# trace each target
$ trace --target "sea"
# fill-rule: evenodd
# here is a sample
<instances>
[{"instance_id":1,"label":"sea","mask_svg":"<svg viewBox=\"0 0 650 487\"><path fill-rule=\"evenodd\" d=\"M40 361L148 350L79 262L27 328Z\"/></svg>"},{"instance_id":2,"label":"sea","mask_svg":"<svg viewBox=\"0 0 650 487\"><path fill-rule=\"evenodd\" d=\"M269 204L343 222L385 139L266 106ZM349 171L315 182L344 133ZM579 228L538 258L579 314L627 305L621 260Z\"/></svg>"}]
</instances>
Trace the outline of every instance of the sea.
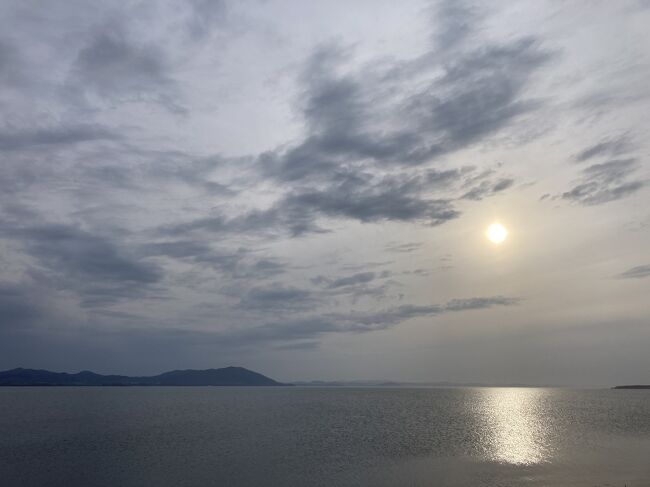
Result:
<instances>
[{"instance_id":1,"label":"sea","mask_svg":"<svg viewBox=\"0 0 650 487\"><path fill-rule=\"evenodd\" d=\"M357 388L269 387L0 387L0 485L4 487L127 487L362 486L499 486L650 486L650 390L569 389L557 388Z\"/></svg>"}]
</instances>

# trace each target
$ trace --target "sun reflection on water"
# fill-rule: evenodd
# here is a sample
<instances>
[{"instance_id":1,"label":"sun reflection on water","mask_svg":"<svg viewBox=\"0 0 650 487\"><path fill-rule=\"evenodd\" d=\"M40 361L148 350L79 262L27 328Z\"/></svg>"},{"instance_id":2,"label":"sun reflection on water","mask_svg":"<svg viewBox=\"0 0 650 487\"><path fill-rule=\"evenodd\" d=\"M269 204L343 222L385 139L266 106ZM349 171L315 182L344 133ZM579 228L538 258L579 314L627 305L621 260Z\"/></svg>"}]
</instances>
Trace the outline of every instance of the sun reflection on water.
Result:
<instances>
[{"instance_id":1,"label":"sun reflection on water","mask_svg":"<svg viewBox=\"0 0 650 487\"><path fill-rule=\"evenodd\" d=\"M482 415L486 430L485 444L487 456L492 460L500 462L521 465L527 465L539 463L546 461L550 455L549 440L549 425L545 424L543 410L543 400L547 392L542 389L514 388L491 388L482 390Z\"/></svg>"}]
</instances>

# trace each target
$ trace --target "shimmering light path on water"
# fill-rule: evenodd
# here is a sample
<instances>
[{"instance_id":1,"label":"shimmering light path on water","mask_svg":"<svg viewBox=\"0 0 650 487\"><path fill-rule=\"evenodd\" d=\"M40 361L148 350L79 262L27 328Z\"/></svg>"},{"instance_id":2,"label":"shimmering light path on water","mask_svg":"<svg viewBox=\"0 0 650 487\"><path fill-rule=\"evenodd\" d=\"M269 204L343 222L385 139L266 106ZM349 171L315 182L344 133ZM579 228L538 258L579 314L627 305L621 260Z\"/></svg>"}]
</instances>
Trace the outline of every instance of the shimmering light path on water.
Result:
<instances>
[{"instance_id":1,"label":"shimmering light path on water","mask_svg":"<svg viewBox=\"0 0 650 487\"><path fill-rule=\"evenodd\" d=\"M270 485L293 486L500 486L504 485L641 486L650 484L650 391L497 388L435 389L220 388L0 388L0 477L7 486L89 487L96 486L251 486Z\"/></svg>"}]
</instances>

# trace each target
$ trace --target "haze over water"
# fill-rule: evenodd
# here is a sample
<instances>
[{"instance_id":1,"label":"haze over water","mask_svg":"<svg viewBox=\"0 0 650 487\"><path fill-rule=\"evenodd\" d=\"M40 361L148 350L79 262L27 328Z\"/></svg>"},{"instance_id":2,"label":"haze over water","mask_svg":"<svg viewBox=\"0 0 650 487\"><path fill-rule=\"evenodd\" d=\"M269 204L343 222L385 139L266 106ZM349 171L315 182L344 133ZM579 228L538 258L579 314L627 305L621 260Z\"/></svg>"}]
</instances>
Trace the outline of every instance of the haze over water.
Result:
<instances>
[{"instance_id":1,"label":"haze over water","mask_svg":"<svg viewBox=\"0 0 650 487\"><path fill-rule=\"evenodd\" d=\"M145 388L2 388L0 392L0 477L6 485L35 486L228 486L237 487L267 485L296 486L499 486L508 485L635 486L650 485L650 391L501 388L421 389L377 388Z\"/></svg>"}]
</instances>

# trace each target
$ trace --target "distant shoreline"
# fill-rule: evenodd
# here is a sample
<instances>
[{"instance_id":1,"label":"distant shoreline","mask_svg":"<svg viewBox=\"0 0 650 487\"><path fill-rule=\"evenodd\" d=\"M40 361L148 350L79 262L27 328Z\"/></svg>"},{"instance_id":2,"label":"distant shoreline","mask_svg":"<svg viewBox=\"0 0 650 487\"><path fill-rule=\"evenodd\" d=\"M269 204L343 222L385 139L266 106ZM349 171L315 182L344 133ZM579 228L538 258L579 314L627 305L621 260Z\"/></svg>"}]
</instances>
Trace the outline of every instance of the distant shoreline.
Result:
<instances>
[{"instance_id":1,"label":"distant shoreline","mask_svg":"<svg viewBox=\"0 0 650 487\"><path fill-rule=\"evenodd\" d=\"M294 387L294 385L289 383L267 384L263 385L259 384L146 384L142 383L126 384L41 384L35 383L33 384L0 384L0 389L12 387L17 388L27 388L38 387L55 388L78 387L90 388L94 387L101 388L107 388L111 387L120 388L147 387L145 388L162 387L227 387L246 388L244 387L266 388L271 387L275 388L280 387Z\"/></svg>"},{"instance_id":2,"label":"distant shoreline","mask_svg":"<svg viewBox=\"0 0 650 487\"><path fill-rule=\"evenodd\" d=\"M84 371L73 374L43 370L18 368L0 372L0 387L126 387L143 386L147 387L158 386L225 386L242 387L249 386L260 387L281 386L288 385L276 381L256 372L240 367L227 367L219 369L195 370L176 370L153 376L145 376L135 377L115 375L103 375L88 371Z\"/></svg>"},{"instance_id":3,"label":"distant shoreline","mask_svg":"<svg viewBox=\"0 0 650 487\"><path fill-rule=\"evenodd\" d=\"M317 388L475 388L562 388L573 387L567 385L508 383L503 384L471 382L463 383L447 381L427 382L402 382L383 380L296 381L292 383L279 382L252 370L231 366L218 369L196 370L175 370L154 376L101 375L87 370L76 373L55 372L39 369L17 368L0 372L0 387L157 387L172 386L179 387L202 386L249 387L294 387ZM609 389L650 390L650 385L639 384L613 386ZM608 386L599 386L605 390Z\"/></svg>"}]
</instances>

